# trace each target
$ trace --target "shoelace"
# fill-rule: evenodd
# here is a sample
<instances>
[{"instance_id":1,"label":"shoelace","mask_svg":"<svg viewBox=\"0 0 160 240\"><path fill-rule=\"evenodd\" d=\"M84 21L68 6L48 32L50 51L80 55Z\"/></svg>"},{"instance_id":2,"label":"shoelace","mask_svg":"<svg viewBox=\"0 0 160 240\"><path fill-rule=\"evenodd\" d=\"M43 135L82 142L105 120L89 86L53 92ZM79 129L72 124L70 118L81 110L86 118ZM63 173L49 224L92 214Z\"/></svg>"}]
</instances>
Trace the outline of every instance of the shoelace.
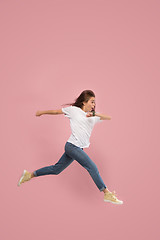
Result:
<instances>
[{"instance_id":1,"label":"shoelace","mask_svg":"<svg viewBox=\"0 0 160 240\"><path fill-rule=\"evenodd\" d=\"M115 191L111 192L109 194L112 199L116 201L119 201L117 197L115 196L117 195Z\"/></svg>"},{"instance_id":2,"label":"shoelace","mask_svg":"<svg viewBox=\"0 0 160 240\"><path fill-rule=\"evenodd\" d=\"M115 199L117 199L115 195L115 192L110 192L106 194L109 195L111 199L117 200Z\"/></svg>"},{"instance_id":3,"label":"shoelace","mask_svg":"<svg viewBox=\"0 0 160 240\"><path fill-rule=\"evenodd\" d=\"M111 197L115 200L117 200L116 193L114 190L112 193L111 191Z\"/></svg>"},{"instance_id":4,"label":"shoelace","mask_svg":"<svg viewBox=\"0 0 160 240\"><path fill-rule=\"evenodd\" d=\"M112 195L116 196L118 194L114 191L113 190Z\"/></svg>"},{"instance_id":5,"label":"shoelace","mask_svg":"<svg viewBox=\"0 0 160 240\"><path fill-rule=\"evenodd\" d=\"M117 195L115 191L111 192L109 194L111 197L112 198L116 200L117 199L116 195Z\"/></svg>"}]
</instances>

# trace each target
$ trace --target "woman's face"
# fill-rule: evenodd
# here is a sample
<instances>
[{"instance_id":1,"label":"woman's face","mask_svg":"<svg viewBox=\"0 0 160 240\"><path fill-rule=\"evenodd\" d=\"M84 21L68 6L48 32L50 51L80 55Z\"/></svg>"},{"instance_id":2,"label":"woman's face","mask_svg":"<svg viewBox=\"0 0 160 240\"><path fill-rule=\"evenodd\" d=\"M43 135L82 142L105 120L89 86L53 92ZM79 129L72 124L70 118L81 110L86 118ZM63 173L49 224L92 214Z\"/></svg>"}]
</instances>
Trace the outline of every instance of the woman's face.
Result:
<instances>
[{"instance_id":1,"label":"woman's face","mask_svg":"<svg viewBox=\"0 0 160 240\"><path fill-rule=\"evenodd\" d=\"M83 110L86 112L91 111L95 109L96 104L95 101L95 97L91 97L86 104L84 101L83 105L84 103Z\"/></svg>"}]
</instances>

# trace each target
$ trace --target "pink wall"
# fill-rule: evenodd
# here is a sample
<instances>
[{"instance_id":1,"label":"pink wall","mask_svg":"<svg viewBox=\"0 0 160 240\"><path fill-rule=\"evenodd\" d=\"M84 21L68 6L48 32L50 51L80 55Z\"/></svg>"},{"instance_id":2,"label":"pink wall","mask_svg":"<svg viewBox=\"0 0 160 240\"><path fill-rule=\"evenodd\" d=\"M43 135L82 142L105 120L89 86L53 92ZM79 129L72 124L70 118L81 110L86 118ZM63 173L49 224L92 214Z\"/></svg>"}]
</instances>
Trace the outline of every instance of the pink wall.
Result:
<instances>
[{"instance_id":1,"label":"pink wall","mask_svg":"<svg viewBox=\"0 0 160 240\"><path fill-rule=\"evenodd\" d=\"M67 0L52 0L9 1L0 1L1 42L0 47L0 56L1 74L0 78L1 142L1 224L0 239L6 240L10 239L21 240L36 239L40 240L89 239L95 240L118 239L129 240L142 239L159 239L159 190L158 179L160 154L159 150L160 134L160 99L159 95L160 79L159 65L160 47L159 20L160 2L155 0L138 0L134 1L120 0L111 1ZM69 122L63 115L55 116L51 115L35 116L37 110L60 109L62 104L72 102L84 89L92 89L96 95L97 111L112 116L111 121L104 121L96 125L90 138L91 144L89 148L84 150L96 164L105 183L111 191L115 190L124 204L119 206L104 202L103 197L87 172L75 161L58 176L48 176L36 178L18 188L17 183L24 169L32 171L44 166L55 164L64 152L64 146L71 133Z\"/></svg>"}]
</instances>

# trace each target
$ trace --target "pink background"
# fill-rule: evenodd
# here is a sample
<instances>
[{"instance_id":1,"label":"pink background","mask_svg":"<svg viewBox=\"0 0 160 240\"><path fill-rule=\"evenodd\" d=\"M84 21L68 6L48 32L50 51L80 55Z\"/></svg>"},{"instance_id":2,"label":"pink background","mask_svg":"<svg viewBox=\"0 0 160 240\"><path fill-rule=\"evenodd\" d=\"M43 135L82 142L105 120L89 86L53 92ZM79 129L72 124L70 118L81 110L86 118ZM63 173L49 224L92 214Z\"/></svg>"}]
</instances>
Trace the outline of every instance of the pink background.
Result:
<instances>
[{"instance_id":1,"label":"pink background","mask_svg":"<svg viewBox=\"0 0 160 240\"><path fill-rule=\"evenodd\" d=\"M118 1L90 0L42 1L38 0L10 1L0 1L1 42L0 47L1 57L0 61L1 71L0 81L1 139L1 225L0 238L4 240L13 239L20 240L37 239L58 240L71 239L114 240L159 239L159 181L160 154L159 150L160 134L160 81L159 63L160 49L159 17L160 7L159 1L154 0ZM55 116L51 115L35 116L36 110L62 109L62 104L73 102L82 91L90 88L96 95L96 111L112 116L111 120L98 123L93 130L90 140L91 144L89 148L84 150L96 164L105 183L111 191L115 190L124 202L121 206L103 202L103 197L87 172L75 161L58 176L45 176L34 179L18 188L17 183L24 169L31 171L56 163L64 152L64 146L71 133L70 129L69 120L62 115Z\"/></svg>"}]
</instances>

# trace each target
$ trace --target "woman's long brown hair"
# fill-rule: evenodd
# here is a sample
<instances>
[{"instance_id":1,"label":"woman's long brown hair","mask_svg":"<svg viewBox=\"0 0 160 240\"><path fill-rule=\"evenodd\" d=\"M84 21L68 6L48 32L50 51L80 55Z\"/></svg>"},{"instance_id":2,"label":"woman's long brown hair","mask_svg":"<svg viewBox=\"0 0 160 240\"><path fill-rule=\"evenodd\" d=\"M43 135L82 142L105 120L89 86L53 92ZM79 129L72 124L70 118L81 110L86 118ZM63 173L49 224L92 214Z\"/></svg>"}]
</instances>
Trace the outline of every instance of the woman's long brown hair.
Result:
<instances>
[{"instance_id":1,"label":"woman's long brown hair","mask_svg":"<svg viewBox=\"0 0 160 240\"><path fill-rule=\"evenodd\" d=\"M84 90L75 100L75 102L66 104L62 104L63 107L65 105L76 106L82 109L83 105L83 102L88 102L88 101L91 97L95 97L95 95L93 91L91 90ZM94 110L95 112L95 107Z\"/></svg>"}]
</instances>

